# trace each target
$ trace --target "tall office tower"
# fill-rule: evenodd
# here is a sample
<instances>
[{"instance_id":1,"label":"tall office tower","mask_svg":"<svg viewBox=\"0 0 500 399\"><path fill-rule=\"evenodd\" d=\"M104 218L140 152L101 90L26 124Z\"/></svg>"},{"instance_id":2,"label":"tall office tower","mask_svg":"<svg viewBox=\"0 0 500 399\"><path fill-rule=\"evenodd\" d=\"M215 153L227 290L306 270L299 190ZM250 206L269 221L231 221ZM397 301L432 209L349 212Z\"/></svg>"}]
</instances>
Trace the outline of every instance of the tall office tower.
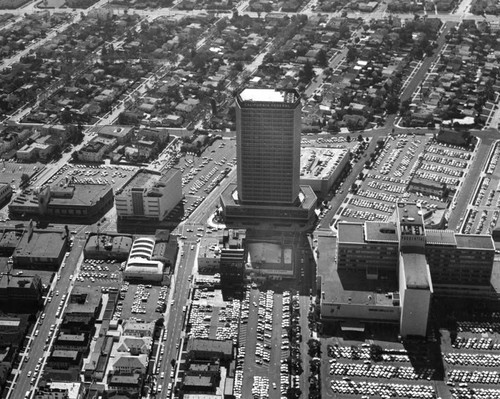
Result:
<instances>
[{"instance_id":1,"label":"tall office tower","mask_svg":"<svg viewBox=\"0 0 500 399\"><path fill-rule=\"evenodd\" d=\"M297 231L308 229L315 216L316 196L310 186L300 184L301 101L297 90L254 89L246 88L239 92L236 97L237 159L237 184L230 185L221 195L221 202L226 223L234 228L260 227L264 229Z\"/></svg>"},{"instance_id":2,"label":"tall office tower","mask_svg":"<svg viewBox=\"0 0 500 399\"><path fill-rule=\"evenodd\" d=\"M291 205L297 202L299 193L300 165L301 104L299 94L295 90L255 89L246 89L241 91L236 98L236 112L238 179L237 183L239 199L242 204L258 204Z\"/></svg>"}]
</instances>

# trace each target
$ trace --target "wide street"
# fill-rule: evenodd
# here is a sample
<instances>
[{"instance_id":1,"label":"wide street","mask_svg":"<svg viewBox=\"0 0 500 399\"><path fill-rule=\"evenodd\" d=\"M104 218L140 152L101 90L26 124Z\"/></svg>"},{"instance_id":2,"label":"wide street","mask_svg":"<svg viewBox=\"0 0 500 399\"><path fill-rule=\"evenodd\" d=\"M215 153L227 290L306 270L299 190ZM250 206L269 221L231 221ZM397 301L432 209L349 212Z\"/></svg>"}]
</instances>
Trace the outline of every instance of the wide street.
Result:
<instances>
[{"instance_id":1,"label":"wide street","mask_svg":"<svg viewBox=\"0 0 500 399\"><path fill-rule=\"evenodd\" d=\"M234 179L236 173L234 168L225 179L205 199L202 206L198 207L185 222L181 223L172 233L187 237L187 239L179 239L180 245L178 259L172 281L168 304L165 314L166 341L163 342L164 354L161 362L160 371L166 372L163 381L158 381L164 388L155 397L167 398L167 384L172 381L170 374L172 369L171 360L179 358L184 318L184 306L188 305L188 299L192 283L191 276L195 273L196 258L198 253L197 246L198 237L207 233L198 231L198 228L206 229L206 223L219 203L219 197L222 192Z\"/></svg>"},{"instance_id":2,"label":"wide street","mask_svg":"<svg viewBox=\"0 0 500 399\"><path fill-rule=\"evenodd\" d=\"M228 175L172 233L178 235L180 244L179 254L171 286L165 317L165 340L161 344L165 350L161 360L160 372L166 372L163 379L158 378L158 384L162 384L162 389L155 397L167 398L167 386L171 381L172 359L179 359L185 314L184 307L188 305L192 284L191 277L195 272L199 235L205 235L197 229L206 227L207 221L219 203L220 194L236 177L236 168L232 167ZM44 320L40 317L27 339L27 347L20 363L20 372L13 372L14 390L7 396L14 399L21 398L32 386L28 371L34 372L37 365L43 368L47 356L46 339L54 336L50 332L50 325L61 323L61 318L56 316L58 307L65 304L62 299L63 294L71 292L73 284L69 276L78 272L71 267L66 267L59 270L60 279L55 278L51 290L53 294L51 301L46 303ZM394 118L389 117L384 127L361 133L363 137L370 137L371 141L365 153L358 162L354 164L341 189L331 200L331 208L319 224L320 229L329 229L333 217L343 202L351 187L365 167L365 162L376 148L377 139L410 130L394 127ZM492 143L499 138L496 130L474 132L481 140L473 166L469 171L456 200L456 206L449 219L448 228L455 229L469 202L479 174ZM449 15L437 14L428 16L442 19L446 24L438 41L438 49L433 57L428 57L420 64L401 95L401 99L410 99L419 86L444 44L444 37L451 27L464 19L495 21L493 16L473 16L470 12L470 0L461 3L454 14ZM310 259L306 259L305 272L300 301L302 331L304 335L301 347L303 353L307 353L307 314L310 301L307 290L316 279L308 266ZM49 9L49 13L64 12L74 13L74 19L53 31L46 39L31 45L21 53L3 61L0 69L10 66L20 58L64 30L69 24L78 22L81 17L81 10L75 11L67 8ZM71 228L77 229L75 244L68 257L67 265L80 265L84 241L84 231L90 229L82 224ZM43 169L32 182L33 186L43 184L53 174L70 160L71 153L63 153L62 158ZM165 8L157 10L130 10L129 12L150 18L206 12L205 10L184 11ZM244 392L251 392L250 375L263 374L261 366L248 366L255 354L247 354L247 366ZM269 368L278 372L269 374L270 384L279 382L279 350L274 349ZM384 6L369 14L351 13L349 17L362 18L366 20L384 18L388 15ZM101 120L98 125L113 124L124 107L124 101ZM135 91L144 96L150 83L162 78L158 76L145 79ZM330 60L330 67L335 69L342 61L348 50L344 50ZM34 2L12 13L20 15L38 11ZM256 69L269 49L265 50L246 69L250 73ZM238 12L256 18L258 14L246 11L247 1L237 5ZM88 143L94 136L90 129L86 132L83 142L73 149L78 150ZM305 396L308 387L307 372L301 376L301 385ZM311 95L322 82L322 75L308 89L307 94ZM250 329L247 343L248 347L255 348L255 334ZM280 331L281 317L278 313L273 320L276 331ZM215 161L230 152L218 149L214 155ZM107 0L101 0L83 14L106 4ZM256 321L257 311L252 309L249 322ZM414 14L392 14L404 18L414 19ZM304 13L310 16L318 14L308 7ZM251 302L258 299L258 291L252 291ZM210 162L198 175L202 174L212 167ZM270 394L271 399L278 398L278 390ZM191 181L185 188L185 193L194 185ZM199 193L186 197L199 198ZM280 305L277 295L275 306ZM434 131L423 129L428 134ZM275 338L273 346L279 344ZM265 12L259 16L265 18ZM129 99L135 94L129 93ZM205 39L200 37L200 43Z\"/></svg>"},{"instance_id":3,"label":"wide street","mask_svg":"<svg viewBox=\"0 0 500 399\"><path fill-rule=\"evenodd\" d=\"M56 324L55 332L62 320L62 315L74 283L69 276L78 274L78 269L74 269L74 265L79 265L83 253L84 239L75 239L75 244L63 264L69 267L62 266L57 274L60 278L54 278L42 312L46 315L42 319L41 312L36 323L24 341L28 343L23 354L21 350L21 358L19 371L14 371L12 375L14 390L9 390L7 398L17 399L23 398L25 394L32 386L31 379L36 378L37 384L42 372L34 372L37 365L42 369L49 354L48 346L49 347L55 334L50 331L51 325ZM58 318L56 315L61 305L61 310Z\"/></svg>"}]
</instances>

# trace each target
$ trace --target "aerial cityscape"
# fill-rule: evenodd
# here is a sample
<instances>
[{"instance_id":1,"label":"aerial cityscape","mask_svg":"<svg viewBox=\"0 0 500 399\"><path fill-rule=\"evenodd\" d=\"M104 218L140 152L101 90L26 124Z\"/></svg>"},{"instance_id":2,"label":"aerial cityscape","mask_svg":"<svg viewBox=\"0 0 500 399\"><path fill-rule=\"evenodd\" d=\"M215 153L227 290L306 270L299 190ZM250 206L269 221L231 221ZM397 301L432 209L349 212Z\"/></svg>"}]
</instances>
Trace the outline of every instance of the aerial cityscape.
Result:
<instances>
[{"instance_id":1,"label":"aerial cityscape","mask_svg":"<svg viewBox=\"0 0 500 399\"><path fill-rule=\"evenodd\" d=\"M500 399L500 2L491 0L335 0L243 1L169 0L0 0L0 399L166 399Z\"/></svg>"}]
</instances>

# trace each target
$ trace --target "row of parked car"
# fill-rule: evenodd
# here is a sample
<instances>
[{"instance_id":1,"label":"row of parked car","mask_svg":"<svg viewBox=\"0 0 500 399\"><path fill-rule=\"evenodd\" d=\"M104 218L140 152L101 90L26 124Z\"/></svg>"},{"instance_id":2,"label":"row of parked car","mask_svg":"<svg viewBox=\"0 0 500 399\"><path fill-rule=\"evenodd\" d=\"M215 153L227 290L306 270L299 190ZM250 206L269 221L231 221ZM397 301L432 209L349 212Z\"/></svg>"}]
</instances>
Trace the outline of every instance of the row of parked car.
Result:
<instances>
[{"instance_id":1,"label":"row of parked car","mask_svg":"<svg viewBox=\"0 0 500 399\"><path fill-rule=\"evenodd\" d=\"M395 397L403 397L417 399L434 399L436 396L434 388L430 385L408 384L382 383L361 381L355 382L346 378L346 380L331 380L331 388L335 394L361 395L361 399L369 399L370 397L379 396L384 399L389 399Z\"/></svg>"}]
</instances>

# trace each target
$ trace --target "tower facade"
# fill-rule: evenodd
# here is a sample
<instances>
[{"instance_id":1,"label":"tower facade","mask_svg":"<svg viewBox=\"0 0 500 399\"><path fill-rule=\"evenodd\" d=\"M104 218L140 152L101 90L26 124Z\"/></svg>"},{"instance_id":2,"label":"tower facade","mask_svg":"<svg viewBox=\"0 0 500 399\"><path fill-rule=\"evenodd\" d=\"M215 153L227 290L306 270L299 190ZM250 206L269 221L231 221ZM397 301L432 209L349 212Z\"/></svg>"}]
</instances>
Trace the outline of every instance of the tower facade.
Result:
<instances>
[{"instance_id":1,"label":"tower facade","mask_svg":"<svg viewBox=\"0 0 500 399\"><path fill-rule=\"evenodd\" d=\"M301 107L300 97L297 90L255 89L248 88L241 91L236 97L237 160L238 164L238 172L237 185L240 204L251 205L267 205L290 206L297 203L299 192L300 173Z\"/></svg>"}]
</instances>

